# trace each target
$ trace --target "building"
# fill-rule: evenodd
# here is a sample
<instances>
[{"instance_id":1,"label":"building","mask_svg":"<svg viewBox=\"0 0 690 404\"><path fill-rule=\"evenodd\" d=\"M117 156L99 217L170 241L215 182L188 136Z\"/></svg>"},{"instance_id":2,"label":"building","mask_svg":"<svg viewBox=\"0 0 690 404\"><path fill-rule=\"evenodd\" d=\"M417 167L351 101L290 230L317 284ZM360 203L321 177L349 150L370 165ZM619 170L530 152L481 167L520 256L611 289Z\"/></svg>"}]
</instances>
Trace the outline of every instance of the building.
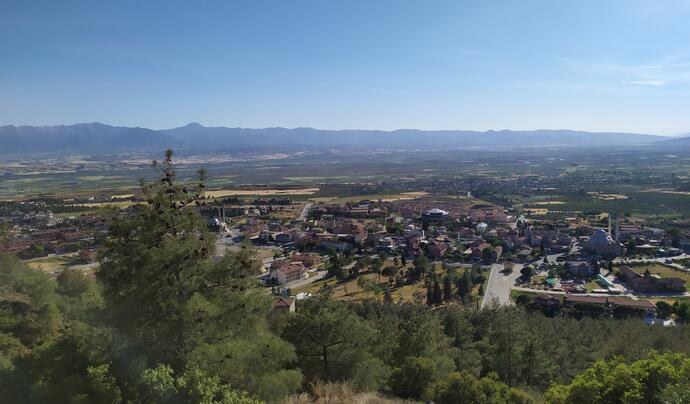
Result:
<instances>
[{"instance_id":1,"label":"building","mask_svg":"<svg viewBox=\"0 0 690 404\"><path fill-rule=\"evenodd\" d=\"M27 249L31 247L35 242L31 239L16 239L12 240L8 240L2 246L5 251L9 253L14 253L22 251Z\"/></svg>"},{"instance_id":2,"label":"building","mask_svg":"<svg viewBox=\"0 0 690 404\"><path fill-rule=\"evenodd\" d=\"M359 243L365 240L368 234L363 224L356 222L344 222L344 223L337 225L333 228L332 233L340 235L344 235L351 236L354 240L355 243Z\"/></svg>"},{"instance_id":3,"label":"building","mask_svg":"<svg viewBox=\"0 0 690 404\"><path fill-rule=\"evenodd\" d=\"M272 261L270 267L272 273L273 271L281 268L289 263L286 259L276 259Z\"/></svg>"},{"instance_id":4,"label":"building","mask_svg":"<svg viewBox=\"0 0 690 404\"><path fill-rule=\"evenodd\" d=\"M442 258L444 254L448 251L449 247L448 244L438 240L431 240L427 245L427 251L429 256L433 259L438 259Z\"/></svg>"},{"instance_id":5,"label":"building","mask_svg":"<svg viewBox=\"0 0 690 404\"><path fill-rule=\"evenodd\" d=\"M648 274L642 275L636 272L631 268L625 265L621 265L619 269L625 282L629 287L637 292L685 292L685 280L678 278L661 278L655 275Z\"/></svg>"},{"instance_id":6,"label":"building","mask_svg":"<svg viewBox=\"0 0 690 404\"><path fill-rule=\"evenodd\" d=\"M447 221L450 217L449 212L437 208L433 208L422 213L422 222L426 224L443 222Z\"/></svg>"},{"instance_id":7,"label":"building","mask_svg":"<svg viewBox=\"0 0 690 404\"><path fill-rule=\"evenodd\" d=\"M47 231L36 232L32 233L31 236L35 243L40 244L45 244L58 241L60 237L60 230L45 230Z\"/></svg>"},{"instance_id":8,"label":"building","mask_svg":"<svg viewBox=\"0 0 690 404\"><path fill-rule=\"evenodd\" d=\"M270 278L275 280L279 284L286 284L286 283L306 278L307 277L306 270L304 266L301 262L293 262L281 266L277 269L273 269L270 273Z\"/></svg>"},{"instance_id":9,"label":"building","mask_svg":"<svg viewBox=\"0 0 690 404\"><path fill-rule=\"evenodd\" d=\"M543 312L553 315L560 309L561 303L559 298L552 295L546 294L538 294L533 301L534 304L540 307Z\"/></svg>"},{"instance_id":10,"label":"building","mask_svg":"<svg viewBox=\"0 0 690 404\"><path fill-rule=\"evenodd\" d=\"M281 244L285 244L289 243L293 241L293 238L291 234L286 232L282 232L274 235L274 239L276 243Z\"/></svg>"},{"instance_id":11,"label":"building","mask_svg":"<svg viewBox=\"0 0 690 404\"><path fill-rule=\"evenodd\" d=\"M585 244L585 250L593 254L611 258L621 255L623 249L621 243L612 239L608 232L602 229L597 229L592 234Z\"/></svg>"},{"instance_id":12,"label":"building","mask_svg":"<svg viewBox=\"0 0 690 404\"><path fill-rule=\"evenodd\" d=\"M511 218L504 212L500 210L493 208L488 209L472 209L469 214L472 221L477 222L485 222L491 224L498 224L507 223Z\"/></svg>"},{"instance_id":13,"label":"building","mask_svg":"<svg viewBox=\"0 0 690 404\"><path fill-rule=\"evenodd\" d=\"M566 269L571 276L575 277L584 278L589 277L592 273L592 267L589 263L582 261L569 261L566 265Z\"/></svg>"},{"instance_id":14,"label":"building","mask_svg":"<svg viewBox=\"0 0 690 404\"><path fill-rule=\"evenodd\" d=\"M291 313L295 312L295 299L287 298L279 298L274 302L274 306L273 306L275 310L287 311L287 312Z\"/></svg>"},{"instance_id":15,"label":"building","mask_svg":"<svg viewBox=\"0 0 690 404\"><path fill-rule=\"evenodd\" d=\"M598 306L605 307L607 303L607 296L593 296L577 294L566 294L565 301L565 306L570 307L574 307L578 305L593 305Z\"/></svg>"},{"instance_id":16,"label":"building","mask_svg":"<svg viewBox=\"0 0 690 404\"><path fill-rule=\"evenodd\" d=\"M82 241L88 240L93 238L91 233L87 231L83 231L72 229L69 230L61 231L60 236L61 239L67 242Z\"/></svg>"},{"instance_id":17,"label":"building","mask_svg":"<svg viewBox=\"0 0 690 404\"><path fill-rule=\"evenodd\" d=\"M617 296L609 296L607 300L610 309L614 311L614 314L617 310L626 309L636 309L645 312L647 316L655 316L656 312L656 306L650 302L646 300L634 300L629 298Z\"/></svg>"},{"instance_id":18,"label":"building","mask_svg":"<svg viewBox=\"0 0 690 404\"><path fill-rule=\"evenodd\" d=\"M291 262L302 262L305 267L312 268L319 266L321 263L321 257L316 254L296 254L291 257Z\"/></svg>"},{"instance_id":19,"label":"building","mask_svg":"<svg viewBox=\"0 0 690 404\"><path fill-rule=\"evenodd\" d=\"M632 311L636 311L641 314L648 316L654 316L656 312L656 306L647 300L634 300L629 298L617 296L591 296L575 294L567 294L565 298L565 305L568 307L578 307L582 308L589 307L597 307L604 312L616 315L621 314L625 311L628 311L627 316Z\"/></svg>"},{"instance_id":20,"label":"building","mask_svg":"<svg viewBox=\"0 0 690 404\"><path fill-rule=\"evenodd\" d=\"M406 238L406 252L407 256L418 257L422 253L421 246L421 238L416 236L410 236Z\"/></svg>"}]
</instances>

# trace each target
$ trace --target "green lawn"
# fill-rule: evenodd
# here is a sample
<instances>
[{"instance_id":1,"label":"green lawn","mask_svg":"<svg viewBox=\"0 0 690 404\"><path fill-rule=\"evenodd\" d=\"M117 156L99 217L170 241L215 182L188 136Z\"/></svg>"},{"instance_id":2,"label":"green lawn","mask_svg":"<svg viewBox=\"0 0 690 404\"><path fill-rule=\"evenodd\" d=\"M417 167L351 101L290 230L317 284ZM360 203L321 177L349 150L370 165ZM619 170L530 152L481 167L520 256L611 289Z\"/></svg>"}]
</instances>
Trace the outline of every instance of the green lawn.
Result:
<instances>
[{"instance_id":1,"label":"green lawn","mask_svg":"<svg viewBox=\"0 0 690 404\"><path fill-rule=\"evenodd\" d=\"M662 278L671 278L673 277L682 279L686 281L686 290L690 290L690 272L687 271L677 270L658 263L652 264L631 266L635 271L642 274L648 269L652 275L657 275Z\"/></svg>"}]
</instances>

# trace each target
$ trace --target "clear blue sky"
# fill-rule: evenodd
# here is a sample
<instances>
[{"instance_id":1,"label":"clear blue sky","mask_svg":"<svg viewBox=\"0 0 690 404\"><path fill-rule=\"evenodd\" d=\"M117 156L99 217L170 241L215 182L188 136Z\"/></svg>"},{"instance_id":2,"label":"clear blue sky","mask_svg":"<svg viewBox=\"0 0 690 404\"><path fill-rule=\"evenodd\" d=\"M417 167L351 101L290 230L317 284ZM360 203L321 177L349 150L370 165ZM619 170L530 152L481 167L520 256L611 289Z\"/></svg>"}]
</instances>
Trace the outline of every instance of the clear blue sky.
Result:
<instances>
[{"instance_id":1,"label":"clear blue sky","mask_svg":"<svg viewBox=\"0 0 690 404\"><path fill-rule=\"evenodd\" d=\"M207 125L258 127L272 126L332 128L509 129L561 128L670 134L690 132L690 1L638 0L587 0L407 1L353 0L141 1L1 0L0 5L0 124L65 124L97 121L118 125L168 128L194 121Z\"/></svg>"}]
</instances>

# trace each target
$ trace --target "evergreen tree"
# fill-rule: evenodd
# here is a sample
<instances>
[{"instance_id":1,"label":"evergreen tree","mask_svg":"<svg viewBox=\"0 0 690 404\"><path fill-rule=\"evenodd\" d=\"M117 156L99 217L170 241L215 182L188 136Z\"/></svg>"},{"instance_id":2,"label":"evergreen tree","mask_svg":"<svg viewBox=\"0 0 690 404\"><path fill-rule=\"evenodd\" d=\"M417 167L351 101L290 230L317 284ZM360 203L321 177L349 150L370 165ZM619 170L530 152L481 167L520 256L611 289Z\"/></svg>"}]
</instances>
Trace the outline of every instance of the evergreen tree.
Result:
<instances>
[{"instance_id":1,"label":"evergreen tree","mask_svg":"<svg viewBox=\"0 0 690 404\"><path fill-rule=\"evenodd\" d=\"M371 344L375 336L375 330L366 322L352 312L342 303L331 300L326 296L317 296L302 303L296 315L291 317L283 335L296 346L299 359L298 363L308 381L322 380L327 382L357 379L361 383L368 383L372 380L381 380L387 377L387 369L382 362L374 357L371 352Z\"/></svg>"},{"instance_id":2,"label":"evergreen tree","mask_svg":"<svg viewBox=\"0 0 690 404\"><path fill-rule=\"evenodd\" d=\"M434 295L433 286L432 282L428 279L425 281L426 295L426 302L427 306L433 306L434 304Z\"/></svg>"},{"instance_id":3,"label":"evergreen tree","mask_svg":"<svg viewBox=\"0 0 690 404\"><path fill-rule=\"evenodd\" d=\"M381 281L380 276L381 278L381 274L383 263L384 261L380 258L376 258L372 260L371 264L371 268L373 272L377 274L378 278L378 282L380 283Z\"/></svg>"},{"instance_id":4,"label":"evergreen tree","mask_svg":"<svg viewBox=\"0 0 690 404\"><path fill-rule=\"evenodd\" d=\"M433 290L432 292L433 304L437 305L442 303L443 301L443 294L438 278L434 278L433 283Z\"/></svg>"},{"instance_id":5,"label":"evergreen tree","mask_svg":"<svg viewBox=\"0 0 690 404\"><path fill-rule=\"evenodd\" d=\"M296 357L293 348L272 334L262 325L272 306L270 297L262 291L256 277L262 267L250 249L244 248L217 261L213 259L215 248L215 237L193 207L202 202L205 175L200 171L198 183L178 184L170 149L163 162L153 166L160 167L161 178L157 183L141 185L148 204L137 208L133 214L114 218L109 236L100 255L100 268L97 275L102 287L113 326L127 338L133 352L139 352L149 363L170 365L174 372L183 372L190 364L204 370L213 369L223 382L242 387L264 398L274 399L271 379L281 380L284 387L279 396L283 397L298 387L301 380L299 372L282 368ZM260 360L255 356L260 353L266 356Z\"/></svg>"},{"instance_id":6,"label":"evergreen tree","mask_svg":"<svg viewBox=\"0 0 690 404\"><path fill-rule=\"evenodd\" d=\"M472 282L470 271L466 271L457 279L456 283L457 293L461 301L468 302L471 296Z\"/></svg>"},{"instance_id":7,"label":"evergreen tree","mask_svg":"<svg viewBox=\"0 0 690 404\"><path fill-rule=\"evenodd\" d=\"M450 276L446 275L443 279L443 300L447 302L453 300L452 280Z\"/></svg>"}]
</instances>

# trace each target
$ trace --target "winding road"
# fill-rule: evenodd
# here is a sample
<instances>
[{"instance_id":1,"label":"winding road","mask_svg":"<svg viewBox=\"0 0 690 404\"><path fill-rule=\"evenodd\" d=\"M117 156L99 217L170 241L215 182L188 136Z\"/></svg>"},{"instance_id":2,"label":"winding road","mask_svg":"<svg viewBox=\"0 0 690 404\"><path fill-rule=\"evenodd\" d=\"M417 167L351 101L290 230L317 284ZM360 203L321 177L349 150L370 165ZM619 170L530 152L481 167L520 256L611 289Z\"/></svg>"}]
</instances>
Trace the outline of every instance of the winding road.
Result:
<instances>
[{"instance_id":1,"label":"winding road","mask_svg":"<svg viewBox=\"0 0 690 404\"><path fill-rule=\"evenodd\" d=\"M313 205L313 203L307 203L304 207L301 214L300 215L297 220L300 221L304 221Z\"/></svg>"}]
</instances>

